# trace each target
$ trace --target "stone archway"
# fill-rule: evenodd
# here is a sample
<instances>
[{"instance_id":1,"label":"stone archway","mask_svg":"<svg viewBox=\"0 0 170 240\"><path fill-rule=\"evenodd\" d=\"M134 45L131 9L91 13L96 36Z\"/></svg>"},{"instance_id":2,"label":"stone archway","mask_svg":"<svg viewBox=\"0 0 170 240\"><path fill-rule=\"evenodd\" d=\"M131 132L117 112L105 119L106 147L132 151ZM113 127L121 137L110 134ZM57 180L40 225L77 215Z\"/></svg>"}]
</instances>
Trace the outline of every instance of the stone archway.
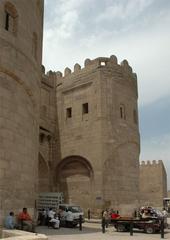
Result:
<instances>
[{"instance_id":1,"label":"stone archway","mask_svg":"<svg viewBox=\"0 0 170 240\"><path fill-rule=\"evenodd\" d=\"M91 206L92 199L93 177L93 170L91 165L88 160L82 157L78 156L70 156L65 158L61 161L57 167L57 182L59 186L59 191L63 192L64 194L64 201L67 203L71 203L80 205L85 209L86 209Z\"/></svg>"},{"instance_id":2,"label":"stone archway","mask_svg":"<svg viewBox=\"0 0 170 240\"><path fill-rule=\"evenodd\" d=\"M38 190L39 194L41 192L49 192L50 186L50 182L49 167L48 165L41 154L39 153L38 170Z\"/></svg>"}]
</instances>

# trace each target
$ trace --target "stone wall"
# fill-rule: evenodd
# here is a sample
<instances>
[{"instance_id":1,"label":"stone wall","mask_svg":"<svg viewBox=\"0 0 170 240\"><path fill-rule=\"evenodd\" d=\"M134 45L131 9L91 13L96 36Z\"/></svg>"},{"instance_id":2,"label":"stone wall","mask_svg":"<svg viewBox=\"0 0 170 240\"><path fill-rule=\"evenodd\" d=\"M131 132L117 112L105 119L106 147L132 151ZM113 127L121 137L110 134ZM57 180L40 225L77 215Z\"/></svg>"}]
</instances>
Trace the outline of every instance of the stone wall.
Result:
<instances>
[{"instance_id":1,"label":"stone wall","mask_svg":"<svg viewBox=\"0 0 170 240\"><path fill-rule=\"evenodd\" d=\"M167 195L167 178L166 171L163 164L162 160L157 161L153 159L152 163L151 161L144 162L143 160L140 166L140 204L143 205L150 205L154 207L162 208L163 206L163 198L168 196Z\"/></svg>"},{"instance_id":2,"label":"stone wall","mask_svg":"<svg viewBox=\"0 0 170 240\"><path fill-rule=\"evenodd\" d=\"M120 65L114 55L109 58L98 58L94 60L86 59L85 66L82 70L79 64L75 64L73 73L69 68L65 69L64 77L60 72L56 72L57 78L57 102L60 140L61 144L61 161L57 167L57 174L63 178L58 178L60 187L60 191L64 191L66 199L71 202L77 203L85 208L89 207L96 210L99 210L104 207L112 207L125 213L129 212L136 206L138 201L139 179L139 148L140 150L137 108L137 85L136 76L125 59ZM80 200L77 196L81 196Z\"/></svg>"},{"instance_id":3,"label":"stone wall","mask_svg":"<svg viewBox=\"0 0 170 240\"><path fill-rule=\"evenodd\" d=\"M42 43L43 17L43 1L27 0L20 1L16 0L9 1L1 0L0 3L0 141L1 145L0 150L0 219L12 210L17 213L21 208L26 207L33 213L37 190L38 171L37 167L38 163L38 155L39 115L40 91L41 69Z\"/></svg>"},{"instance_id":4,"label":"stone wall","mask_svg":"<svg viewBox=\"0 0 170 240\"><path fill-rule=\"evenodd\" d=\"M47 192L55 190L55 185L53 182L53 178L55 166L57 159L59 159L59 135L57 131L58 130L57 125L57 121L56 98L56 79L55 74L51 71L45 74L45 69L42 65L42 76L40 94L40 117L39 126L40 130L39 135L39 144L40 142L39 149L39 187L38 192Z\"/></svg>"}]
</instances>

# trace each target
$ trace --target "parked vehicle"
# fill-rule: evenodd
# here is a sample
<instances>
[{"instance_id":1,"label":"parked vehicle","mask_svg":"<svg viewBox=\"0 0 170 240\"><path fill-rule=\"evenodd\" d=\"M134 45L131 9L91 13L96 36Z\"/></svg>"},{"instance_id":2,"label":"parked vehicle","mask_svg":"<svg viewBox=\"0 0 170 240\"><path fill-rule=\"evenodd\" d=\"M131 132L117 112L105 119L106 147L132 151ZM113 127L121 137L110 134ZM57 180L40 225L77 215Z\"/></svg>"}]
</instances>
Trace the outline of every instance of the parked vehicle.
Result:
<instances>
[{"instance_id":1,"label":"parked vehicle","mask_svg":"<svg viewBox=\"0 0 170 240\"><path fill-rule=\"evenodd\" d=\"M133 228L144 230L146 233L151 234L157 232L159 232L161 228L161 220L156 218L152 219L123 219L123 216L122 218L116 219L113 221L112 222L114 226L117 230L121 232L124 231L130 231L130 226L131 222L133 224Z\"/></svg>"},{"instance_id":2,"label":"parked vehicle","mask_svg":"<svg viewBox=\"0 0 170 240\"><path fill-rule=\"evenodd\" d=\"M80 220L80 215L81 217L81 221L84 222L84 214L81 208L79 207L81 206L69 204L59 204L59 210L58 210L60 218L60 225L63 226L70 227L74 227L78 225L76 224L78 224Z\"/></svg>"},{"instance_id":3,"label":"parked vehicle","mask_svg":"<svg viewBox=\"0 0 170 240\"><path fill-rule=\"evenodd\" d=\"M141 207L138 213L138 217L136 218L125 217L121 217L113 219L111 219L111 221L115 228L119 231L130 231L130 227L133 226L133 228L144 230L147 233L151 234L156 232L160 232L161 228L161 224L164 224L164 228L167 227L167 219L162 213L160 210L152 208L153 207Z\"/></svg>"}]
</instances>

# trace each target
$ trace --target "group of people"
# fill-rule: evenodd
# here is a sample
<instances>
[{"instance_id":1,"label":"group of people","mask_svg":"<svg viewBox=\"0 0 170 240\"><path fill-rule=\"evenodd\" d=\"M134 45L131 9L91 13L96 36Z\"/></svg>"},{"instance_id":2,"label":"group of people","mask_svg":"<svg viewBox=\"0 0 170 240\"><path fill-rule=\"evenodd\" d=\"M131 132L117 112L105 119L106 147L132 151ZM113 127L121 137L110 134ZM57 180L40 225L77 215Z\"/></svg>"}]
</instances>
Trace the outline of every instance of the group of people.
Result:
<instances>
[{"instance_id":1,"label":"group of people","mask_svg":"<svg viewBox=\"0 0 170 240\"><path fill-rule=\"evenodd\" d=\"M157 209L155 209L149 206L145 207L141 207L138 212L139 217L138 215L137 217L143 218L141 219L152 218L162 217L166 218L168 215L168 214L165 208L164 207L162 211L161 211Z\"/></svg>"},{"instance_id":2,"label":"group of people","mask_svg":"<svg viewBox=\"0 0 170 240\"><path fill-rule=\"evenodd\" d=\"M45 209L41 209L43 210L39 212L38 221L40 226L41 225L47 225L48 227L51 226L56 229L59 229L60 225L60 214L55 211L51 208L50 208L46 210Z\"/></svg>"},{"instance_id":3,"label":"group of people","mask_svg":"<svg viewBox=\"0 0 170 240\"><path fill-rule=\"evenodd\" d=\"M106 220L105 221L106 228L107 228L109 224L111 221L111 220L120 218L119 212L117 209L116 211L112 209L106 209L102 211L102 219Z\"/></svg>"},{"instance_id":4,"label":"group of people","mask_svg":"<svg viewBox=\"0 0 170 240\"><path fill-rule=\"evenodd\" d=\"M27 210L27 208L23 208L22 212L20 212L18 216L15 216L14 212L11 211L7 217L6 216L5 223L5 227L8 229L15 229L13 228L23 229L27 231L34 232L35 225L32 219Z\"/></svg>"}]
</instances>

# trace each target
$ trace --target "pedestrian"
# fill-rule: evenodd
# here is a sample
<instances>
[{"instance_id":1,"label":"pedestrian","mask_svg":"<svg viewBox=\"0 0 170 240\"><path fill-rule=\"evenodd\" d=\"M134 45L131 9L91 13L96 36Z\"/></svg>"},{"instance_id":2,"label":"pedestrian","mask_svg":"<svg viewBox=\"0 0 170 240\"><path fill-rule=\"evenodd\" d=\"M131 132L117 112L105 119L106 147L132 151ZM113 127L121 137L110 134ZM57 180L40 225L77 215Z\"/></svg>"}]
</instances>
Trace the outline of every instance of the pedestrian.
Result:
<instances>
[{"instance_id":1,"label":"pedestrian","mask_svg":"<svg viewBox=\"0 0 170 240\"><path fill-rule=\"evenodd\" d=\"M88 209L88 213L87 211L88 215L88 220L90 220L91 216L91 212L89 208Z\"/></svg>"}]
</instances>

